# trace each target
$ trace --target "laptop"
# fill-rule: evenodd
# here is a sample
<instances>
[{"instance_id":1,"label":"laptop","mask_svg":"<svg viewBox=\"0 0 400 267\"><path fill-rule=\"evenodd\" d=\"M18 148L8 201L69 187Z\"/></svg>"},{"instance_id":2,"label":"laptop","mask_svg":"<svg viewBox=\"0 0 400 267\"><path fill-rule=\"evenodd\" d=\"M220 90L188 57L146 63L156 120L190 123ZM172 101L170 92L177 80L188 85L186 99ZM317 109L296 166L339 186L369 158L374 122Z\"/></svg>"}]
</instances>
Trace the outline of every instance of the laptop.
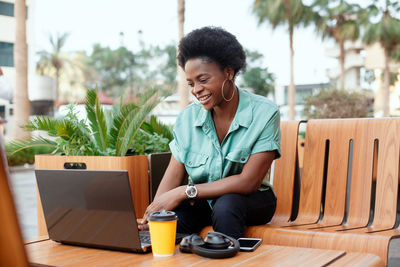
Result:
<instances>
[{"instance_id":1,"label":"laptop","mask_svg":"<svg viewBox=\"0 0 400 267\"><path fill-rule=\"evenodd\" d=\"M40 169L35 171L38 188L49 236L52 240L66 244L90 247L143 253L151 251L151 245L149 231L138 231L137 223L127 170L89 170L67 169L58 170ZM185 235L177 234L176 242L178 243Z\"/></svg>"}]
</instances>

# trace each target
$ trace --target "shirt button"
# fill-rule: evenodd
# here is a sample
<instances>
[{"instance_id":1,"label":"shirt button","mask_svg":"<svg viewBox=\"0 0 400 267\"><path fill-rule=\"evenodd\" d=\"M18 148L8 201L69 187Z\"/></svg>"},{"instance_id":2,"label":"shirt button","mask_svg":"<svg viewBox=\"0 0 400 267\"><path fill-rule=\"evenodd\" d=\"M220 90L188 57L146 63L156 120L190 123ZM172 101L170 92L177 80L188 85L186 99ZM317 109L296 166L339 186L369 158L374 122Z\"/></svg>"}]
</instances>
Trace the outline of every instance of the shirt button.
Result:
<instances>
[{"instance_id":1,"label":"shirt button","mask_svg":"<svg viewBox=\"0 0 400 267\"><path fill-rule=\"evenodd\" d=\"M237 127L237 123L235 123L234 126Z\"/></svg>"},{"instance_id":2,"label":"shirt button","mask_svg":"<svg viewBox=\"0 0 400 267\"><path fill-rule=\"evenodd\" d=\"M245 158L243 157L242 156L241 161L245 161Z\"/></svg>"},{"instance_id":3,"label":"shirt button","mask_svg":"<svg viewBox=\"0 0 400 267\"><path fill-rule=\"evenodd\" d=\"M190 161L187 163L190 165L192 165L192 162Z\"/></svg>"},{"instance_id":4,"label":"shirt button","mask_svg":"<svg viewBox=\"0 0 400 267\"><path fill-rule=\"evenodd\" d=\"M205 124L204 129L208 129L208 125L206 125Z\"/></svg>"}]
</instances>

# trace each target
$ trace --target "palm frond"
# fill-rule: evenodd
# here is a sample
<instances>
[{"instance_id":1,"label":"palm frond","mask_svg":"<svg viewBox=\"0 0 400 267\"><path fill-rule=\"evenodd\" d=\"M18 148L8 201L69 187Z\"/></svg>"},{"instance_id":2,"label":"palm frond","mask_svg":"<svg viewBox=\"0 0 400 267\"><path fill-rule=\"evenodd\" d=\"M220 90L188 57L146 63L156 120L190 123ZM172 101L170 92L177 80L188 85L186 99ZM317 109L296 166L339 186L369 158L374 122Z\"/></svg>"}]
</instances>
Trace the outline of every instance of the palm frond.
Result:
<instances>
[{"instance_id":1,"label":"palm frond","mask_svg":"<svg viewBox=\"0 0 400 267\"><path fill-rule=\"evenodd\" d=\"M53 153L57 153L57 142L38 136L39 137L34 137L28 140L14 140L7 144L7 153L11 155L12 155L23 152L24 150L32 148L38 148L47 149Z\"/></svg>"},{"instance_id":2,"label":"palm frond","mask_svg":"<svg viewBox=\"0 0 400 267\"><path fill-rule=\"evenodd\" d=\"M63 139L67 140L71 138L74 134L76 129L76 127L75 123L70 120L65 118L65 119L58 120L56 126L56 135L54 135L60 137Z\"/></svg>"},{"instance_id":3,"label":"palm frond","mask_svg":"<svg viewBox=\"0 0 400 267\"><path fill-rule=\"evenodd\" d=\"M154 88L146 90L141 96L140 94L139 100L139 104L140 106L145 104L145 103L149 101L149 99L153 97L158 93L159 89L155 88Z\"/></svg>"},{"instance_id":4,"label":"palm frond","mask_svg":"<svg viewBox=\"0 0 400 267\"><path fill-rule=\"evenodd\" d=\"M97 146L95 146L95 142L93 137L91 133L86 124L82 123L83 124L77 124L75 134L76 137L77 135L77 139L83 140L84 143L85 141L85 145L88 149L95 150L96 150ZM96 151L93 152L96 153Z\"/></svg>"},{"instance_id":5,"label":"palm frond","mask_svg":"<svg viewBox=\"0 0 400 267\"><path fill-rule=\"evenodd\" d=\"M60 121L56 119L53 119L49 117L45 116L37 116L32 119L25 125L24 124L23 128L29 131L33 131L38 130L46 131L50 136L57 136L57 127L60 123Z\"/></svg>"},{"instance_id":6,"label":"palm frond","mask_svg":"<svg viewBox=\"0 0 400 267\"><path fill-rule=\"evenodd\" d=\"M86 106L87 116L89 123L96 145L100 151L105 152L108 146L107 128L107 124L104 111L101 107L99 101L96 91L92 90L88 90L86 99L85 104Z\"/></svg>"},{"instance_id":7,"label":"palm frond","mask_svg":"<svg viewBox=\"0 0 400 267\"><path fill-rule=\"evenodd\" d=\"M112 130L111 128L110 133L110 135L112 142L110 142L111 147L116 149L116 155L119 154L120 148L120 147L124 134L125 129L129 126L125 126L129 123L129 119L135 117L136 112L139 108L136 104L132 103L130 103L123 105L120 109L118 115L114 117Z\"/></svg>"},{"instance_id":8,"label":"palm frond","mask_svg":"<svg viewBox=\"0 0 400 267\"><path fill-rule=\"evenodd\" d=\"M141 127L141 129L150 134L156 133L163 136L169 140L170 141L172 141L173 137L173 135L170 128L168 126L157 120L156 116L152 115L149 120L148 122L144 122Z\"/></svg>"},{"instance_id":9,"label":"palm frond","mask_svg":"<svg viewBox=\"0 0 400 267\"><path fill-rule=\"evenodd\" d=\"M144 121L149 114L160 101L157 95L155 94L151 97L142 105L136 110L128 114L123 123L119 133L119 138L117 139L116 152L118 156L124 156L126 153Z\"/></svg>"}]
</instances>

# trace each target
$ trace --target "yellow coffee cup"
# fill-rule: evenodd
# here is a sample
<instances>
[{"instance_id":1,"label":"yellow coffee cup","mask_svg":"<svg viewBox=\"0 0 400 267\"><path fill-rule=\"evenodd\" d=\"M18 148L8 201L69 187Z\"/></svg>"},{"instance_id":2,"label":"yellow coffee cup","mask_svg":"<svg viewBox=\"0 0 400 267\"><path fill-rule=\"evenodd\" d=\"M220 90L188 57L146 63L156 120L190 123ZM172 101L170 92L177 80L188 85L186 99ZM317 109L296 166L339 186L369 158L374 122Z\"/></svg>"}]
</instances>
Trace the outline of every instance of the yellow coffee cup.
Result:
<instances>
[{"instance_id":1,"label":"yellow coffee cup","mask_svg":"<svg viewBox=\"0 0 400 267\"><path fill-rule=\"evenodd\" d=\"M158 212L152 212L148 218L149 224L150 236L152 247L153 256L158 257L162 257L173 256L175 249L175 243L177 223L177 218L176 214L172 211L162 211Z\"/></svg>"}]
</instances>

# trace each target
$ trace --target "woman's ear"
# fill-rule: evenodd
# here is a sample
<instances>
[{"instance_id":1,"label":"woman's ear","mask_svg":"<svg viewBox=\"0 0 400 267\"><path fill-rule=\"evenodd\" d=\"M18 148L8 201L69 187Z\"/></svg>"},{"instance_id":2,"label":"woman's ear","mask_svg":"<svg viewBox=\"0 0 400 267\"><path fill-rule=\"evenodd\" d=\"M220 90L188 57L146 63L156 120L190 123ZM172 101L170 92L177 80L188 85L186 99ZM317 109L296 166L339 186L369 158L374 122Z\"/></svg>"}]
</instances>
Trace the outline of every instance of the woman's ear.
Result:
<instances>
[{"instance_id":1,"label":"woman's ear","mask_svg":"<svg viewBox=\"0 0 400 267\"><path fill-rule=\"evenodd\" d=\"M233 80L234 75L234 71L232 67L225 67L224 71L227 79L232 80Z\"/></svg>"}]
</instances>

